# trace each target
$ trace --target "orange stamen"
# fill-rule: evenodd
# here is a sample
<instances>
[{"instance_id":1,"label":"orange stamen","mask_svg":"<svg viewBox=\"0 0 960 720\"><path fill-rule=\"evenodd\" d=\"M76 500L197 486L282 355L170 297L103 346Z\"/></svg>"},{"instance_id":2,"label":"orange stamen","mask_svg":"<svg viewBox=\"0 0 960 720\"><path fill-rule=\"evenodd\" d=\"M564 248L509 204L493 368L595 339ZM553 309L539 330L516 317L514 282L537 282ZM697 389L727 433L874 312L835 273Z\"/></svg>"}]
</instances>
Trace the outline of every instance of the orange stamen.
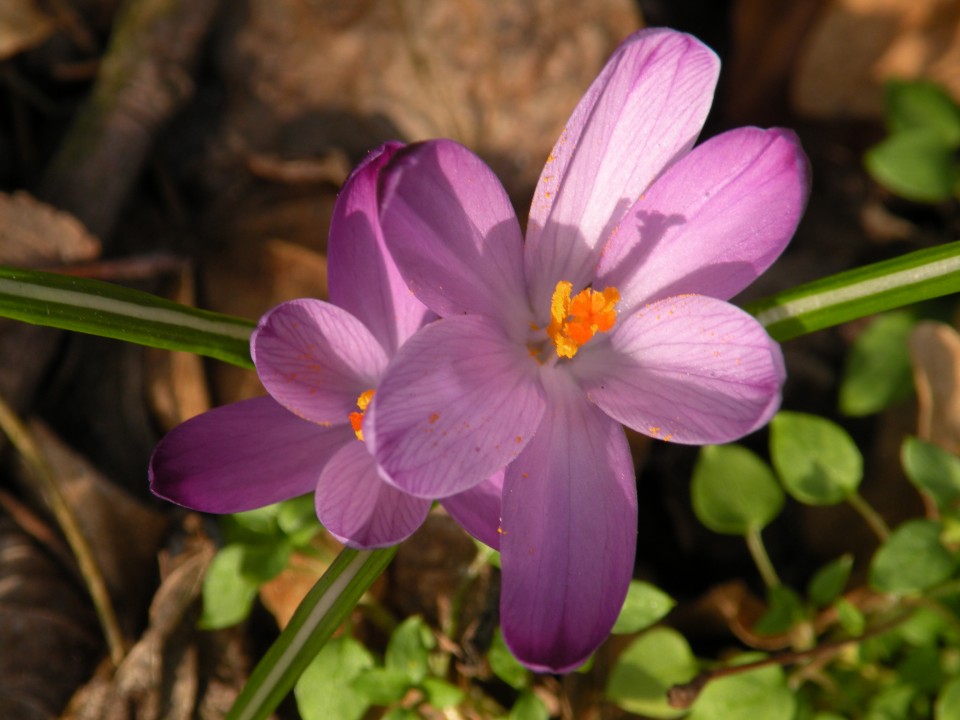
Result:
<instances>
[{"instance_id":1,"label":"orange stamen","mask_svg":"<svg viewBox=\"0 0 960 720\"><path fill-rule=\"evenodd\" d=\"M357 400L357 406L360 411L350 413L349 418L350 423L358 440L363 440L362 425L366 409L375 393L375 390L371 389L361 393Z\"/></svg>"},{"instance_id":2,"label":"orange stamen","mask_svg":"<svg viewBox=\"0 0 960 720\"><path fill-rule=\"evenodd\" d=\"M614 287L608 287L601 292L586 288L571 298L572 283L565 281L559 281L556 286L551 302L551 320L547 330L548 335L554 342L558 356L568 358L573 358L578 349L587 342L598 332L608 332L615 324L617 313L614 307L620 298L619 291Z\"/></svg>"}]
</instances>

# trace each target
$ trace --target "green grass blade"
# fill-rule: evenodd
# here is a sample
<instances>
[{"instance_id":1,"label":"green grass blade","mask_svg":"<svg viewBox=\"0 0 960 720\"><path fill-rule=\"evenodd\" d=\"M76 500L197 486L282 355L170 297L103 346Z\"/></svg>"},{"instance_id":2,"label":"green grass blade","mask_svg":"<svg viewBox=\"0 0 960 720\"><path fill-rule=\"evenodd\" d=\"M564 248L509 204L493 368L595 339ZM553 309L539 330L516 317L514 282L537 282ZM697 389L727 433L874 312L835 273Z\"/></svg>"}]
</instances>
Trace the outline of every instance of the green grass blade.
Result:
<instances>
[{"instance_id":1,"label":"green grass blade","mask_svg":"<svg viewBox=\"0 0 960 720\"><path fill-rule=\"evenodd\" d=\"M933 298L960 292L960 241L910 253L889 260L857 268L802 285L747 305L744 309L756 316L775 340L782 341L869 315Z\"/></svg>"},{"instance_id":2,"label":"green grass blade","mask_svg":"<svg viewBox=\"0 0 960 720\"><path fill-rule=\"evenodd\" d=\"M289 623L258 664L227 715L225 720L261 720L266 719L292 688L307 666L356 605L361 597L383 571L395 555L397 548L393 547L366 552L345 548L300 604Z\"/></svg>"},{"instance_id":3,"label":"green grass blade","mask_svg":"<svg viewBox=\"0 0 960 720\"><path fill-rule=\"evenodd\" d=\"M0 266L0 315L33 324L81 332L159 348L192 352L244 367L252 367L249 351L249 337L256 324L251 321L189 307L139 291L100 281L37 271Z\"/></svg>"}]
</instances>

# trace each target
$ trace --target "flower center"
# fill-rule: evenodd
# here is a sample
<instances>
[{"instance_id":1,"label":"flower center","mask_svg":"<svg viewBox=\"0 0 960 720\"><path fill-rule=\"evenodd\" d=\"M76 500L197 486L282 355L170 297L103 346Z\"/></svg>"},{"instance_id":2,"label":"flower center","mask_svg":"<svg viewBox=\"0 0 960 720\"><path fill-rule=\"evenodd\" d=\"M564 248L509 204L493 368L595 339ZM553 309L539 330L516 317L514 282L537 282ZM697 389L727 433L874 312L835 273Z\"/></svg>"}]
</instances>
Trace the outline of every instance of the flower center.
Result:
<instances>
[{"instance_id":1,"label":"flower center","mask_svg":"<svg viewBox=\"0 0 960 720\"><path fill-rule=\"evenodd\" d=\"M357 400L357 405L359 411L350 413L349 420L352 427L358 440L363 440L362 425L366 409L375 393L374 389L364 391L360 394Z\"/></svg>"},{"instance_id":2,"label":"flower center","mask_svg":"<svg viewBox=\"0 0 960 720\"><path fill-rule=\"evenodd\" d=\"M607 287L601 293L588 287L571 297L572 283L565 281L559 281L556 286L551 302L551 320L547 330L548 337L554 342L558 356L562 358L573 358L579 348L591 339L596 333L609 331L615 323L617 314L615 307L620 298L619 291L614 287Z\"/></svg>"}]
</instances>

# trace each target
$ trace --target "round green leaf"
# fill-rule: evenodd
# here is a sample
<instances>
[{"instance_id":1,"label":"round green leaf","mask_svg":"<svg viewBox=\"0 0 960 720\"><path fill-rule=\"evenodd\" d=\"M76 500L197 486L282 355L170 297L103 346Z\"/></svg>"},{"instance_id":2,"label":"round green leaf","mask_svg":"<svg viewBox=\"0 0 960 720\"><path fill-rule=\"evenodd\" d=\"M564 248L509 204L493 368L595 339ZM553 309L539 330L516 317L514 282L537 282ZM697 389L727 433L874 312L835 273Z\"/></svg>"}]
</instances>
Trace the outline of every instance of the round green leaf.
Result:
<instances>
[{"instance_id":1,"label":"round green leaf","mask_svg":"<svg viewBox=\"0 0 960 720\"><path fill-rule=\"evenodd\" d=\"M869 580L871 587L880 592L901 593L919 592L928 589L949 578L956 567L955 558L940 542L941 524L937 522L926 520L911 520L897 528L875 554L870 567Z\"/></svg>"},{"instance_id":2,"label":"round green leaf","mask_svg":"<svg viewBox=\"0 0 960 720\"><path fill-rule=\"evenodd\" d=\"M530 671L520 664L507 646L503 638L501 629L497 627L488 655L488 661L494 674L509 685L518 690L526 688L530 682Z\"/></svg>"},{"instance_id":3,"label":"round green leaf","mask_svg":"<svg viewBox=\"0 0 960 720\"><path fill-rule=\"evenodd\" d=\"M783 669L777 666L770 666L710 681L694 704L688 720L757 720L761 718L792 718L796 707L796 698L793 692L787 685ZM754 656L741 656L741 662L758 658Z\"/></svg>"},{"instance_id":4,"label":"round green leaf","mask_svg":"<svg viewBox=\"0 0 960 720\"><path fill-rule=\"evenodd\" d=\"M770 448L772 461L788 493L801 502L812 505L829 505L839 503L855 492L862 478L863 468L862 456L849 434L837 424L822 417L803 413L780 411L771 422Z\"/></svg>"},{"instance_id":5,"label":"round green leaf","mask_svg":"<svg viewBox=\"0 0 960 720\"><path fill-rule=\"evenodd\" d=\"M625 634L638 632L652 625L661 619L675 606L676 602L668 595L655 586L646 582L634 580L630 583L623 607L618 618L611 631L615 634Z\"/></svg>"},{"instance_id":6,"label":"round green leaf","mask_svg":"<svg viewBox=\"0 0 960 720\"><path fill-rule=\"evenodd\" d=\"M960 496L960 458L934 444L909 436L901 446L901 461L908 479L920 490L930 495L938 507L942 511L952 508Z\"/></svg>"},{"instance_id":7,"label":"round green leaf","mask_svg":"<svg viewBox=\"0 0 960 720\"><path fill-rule=\"evenodd\" d=\"M549 720L550 715L549 711L539 697L529 690L525 690L519 697L511 709L508 720Z\"/></svg>"},{"instance_id":8,"label":"round green leaf","mask_svg":"<svg viewBox=\"0 0 960 720\"><path fill-rule=\"evenodd\" d=\"M215 555L207 569L204 579L202 592L203 602L203 610L198 625L205 629L217 629L231 626L240 622L248 616L258 590L258 584L242 571L246 557L248 546L233 543L223 548Z\"/></svg>"},{"instance_id":9,"label":"round green leaf","mask_svg":"<svg viewBox=\"0 0 960 720\"><path fill-rule=\"evenodd\" d=\"M927 81L914 81L892 80L887 84L886 91L887 119L888 127L892 133L906 132L919 129L930 130L940 137L946 146L955 147L960 146L960 108L947 91L940 85Z\"/></svg>"},{"instance_id":10,"label":"round green leaf","mask_svg":"<svg viewBox=\"0 0 960 720\"><path fill-rule=\"evenodd\" d=\"M848 354L839 391L839 408L842 413L851 416L864 416L879 412L893 403L908 396L913 387L913 381L907 342L907 337L917 321L912 312L899 311L878 315L857 338Z\"/></svg>"},{"instance_id":11,"label":"round green leaf","mask_svg":"<svg viewBox=\"0 0 960 720\"><path fill-rule=\"evenodd\" d=\"M693 474L691 492L694 512L705 526L718 533L744 535L753 530L760 530L776 517L783 507L784 495L769 466L753 452L737 444L702 447Z\"/></svg>"},{"instance_id":12,"label":"round green leaf","mask_svg":"<svg viewBox=\"0 0 960 720\"><path fill-rule=\"evenodd\" d=\"M427 700L432 707L443 710L457 705L464 699L464 694L462 690L448 682L440 678L434 677L425 677L421 685L427 696Z\"/></svg>"},{"instance_id":13,"label":"round green leaf","mask_svg":"<svg viewBox=\"0 0 960 720\"><path fill-rule=\"evenodd\" d=\"M373 667L373 658L363 645L348 635L330 640L306 668L294 688L295 696L300 714L304 720L360 720L370 705L368 698L351 687L351 682L365 671Z\"/></svg>"},{"instance_id":14,"label":"round green leaf","mask_svg":"<svg viewBox=\"0 0 960 720\"><path fill-rule=\"evenodd\" d=\"M412 616L399 625L394 631L388 643L385 655L385 668L404 674L414 684L421 682L426 676L428 672L429 650L435 646L436 640L424 621L420 616Z\"/></svg>"},{"instance_id":15,"label":"round green leaf","mask_svg":"<svg viewBox=\"0 0 960 720\"><path fill-rule=\"evenodd\" d=\"M674 629L663 627L656 627L643 634L620 655L609 677L606 693L608 699L627 711L655 718L672 718L682 716L686 711L671 707L667 702L666 693L672 686L690 681L698 672L697 662L686 640Z\"/></svg>"},{"instance_id":16,"label":"round green leaf","mask_svg":"<svg viewBox=\"0 0 960 720\"><path fill-rule=\"evenodd\" d=\"M955 192L958 176L958 170L953 150L934 130L918 129L893 134L869 150L864 157L866 168L877 182L895 194L912 201L927 203L938 203L949 199Z\"/></svg>"},{"instance_id":17,"label":"round green leaf","mask_svg":"<svg viewBox=\"0 0 960 720\"><path fill-rule=\"evenodd\" d=\"M401 699L413 685L407 675L401 671L389 668L372 667L357 675L349 683L350 689L366 700L369 704L382 705L388 705Z\"/></svg>"},{"instance_id":18,"label":"round green leaf","mask_svg":"<svg viewBox=\"0 0 960 720\"><path fill-rule=\"evenodd\" d=\"M935 720L954 720L960 717L960 676L953 679L942 688L937 698L935 705Z\"/></svg>"},{"instance_id":19,"label":"round green leaf","mask_svg":"<svg viewBox=\"0 0 960 720\"><path fill-rule=\"evenodd\" d=\"M811 602L815 607L822 608L832 603L838 598L845 588L853 566L853 555L845 554L821 568L813 577L808 586L808 596Z\"/></svg>"}]
</instances>

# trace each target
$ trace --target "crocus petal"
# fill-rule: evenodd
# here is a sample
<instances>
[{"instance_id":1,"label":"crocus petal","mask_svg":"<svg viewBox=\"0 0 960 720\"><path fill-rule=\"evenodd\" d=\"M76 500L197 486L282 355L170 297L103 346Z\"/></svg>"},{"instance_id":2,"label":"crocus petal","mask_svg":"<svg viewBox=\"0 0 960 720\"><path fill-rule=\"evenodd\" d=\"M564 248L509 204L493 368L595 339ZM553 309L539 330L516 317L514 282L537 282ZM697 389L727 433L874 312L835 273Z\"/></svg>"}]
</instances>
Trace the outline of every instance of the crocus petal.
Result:
<instances>
[{"instance_id":1,"label":"crocus petal","mask_svg":"<svg viewBox=\"0 0 960 720\"><path fill-rule=\"evenodd\" d=\"M403 145L392 141L371 153L354 171L343 186L334 207L327 246L329 299L332 303L346 310L363 323L379 341L389 356L417 329L422 325L429 311L409 291L386 248L380 227L377 199L377 184L380 170Z\"/></svg>"},{"instance_id":2,"label":"crocus petal","mask_svg":"<svg viewBox=\"0 0 960 720\"><path fill-rule=\"evenodd\" d=\"M470 535L498 551L500 542L501 497L505 472L500 471L489 479L465 491L442 500L443 507Z\"/></svg>"},{"instance_id":3,"label":"crocus petal","mask_svg":"<svg viewBox=\"0 0 960 720\"><path fill-rule=\"evenodd\" d=\"M386 363L385 351L363 324L343 309L318 300L302 299L281 304L262 317L251 339L251 352L261 381L271 395L291 411L311 421L323 424L346 422L350 413L357 410L358 394L374 388Z\"/></svg>"},{"instance_id":4,"label":"crocus petal","mask_svg":"<svg viewBox=\"0 0 960 720\"><path fill-rule=\"evenodd\" d=\"M488 478L517 456L536 428L545 409L535 363L523 347L509 341L491 321L479 316L465 316L438 320L419 331L400 348L379 385L364 422L363 433L391 483L410 493L424 498L442 498L461 492Z\"/></svg>"},{"instance_id":5,"label":"crocus petal","mask_svg":"<svg viewBox=\"0 0 960 720\"><path fill-rule=\"evenodd\" d=\"M411 290L425 304L441 316L468 313L497 317L523 330L530 321L522 274L522 237L518 221L508 197L500 182L482 160L461 145L449 140L437 140L414 145L398 153L383 172L380 195L382 228L387 245Z\"/></svg>"},{"instance_id":6,"label":"crocus petal","mask_svg":"<svg viewBox=\"0 0 960 720\"><path fill-rule=\"evenodd\" d=\"M724 443L739 438L767 422L777 409L785 373L781 350L752 316L725 302L710 297L689 295L668 298L635 311L618 326L608 339L584 348L576 359L575 370L590 399L614 419L648 436L690 444Z\"/></svg>"},{"instance_id":7,"label":"crocus petal","mask_svg":"<svg viewBox=\"0 0 960 720\"><path fill-rule=\"evenodd\" d=\"M535 309L547 308L557 280L569 280L578 290L591 280L598 249L635 200L667 166L693 146L709 111L719 71L719 61L715 54L693 37L663 28L639 31L622 43L578 104L543 169L531 208L525 248L525 263Z\"/></svg>"},{"instance_id":8,"label":"crocus petal","mask_svg":"<svg viewBox=\"0 0 960 720\"><path fill-rule=\"evenodd\" d=\"M690 291L727 300L752 282L778 257L795 231L805 205L809 185L806 159L793 132L777 129L740 128L710 139L677 162L635 203L605 246L594 284L599 287L616 286L620 293L620 309L622 313L639 304Z\"/></svg>"},{"instance_id":9,"label":"crocus petal","mask_svg":"<svg viewBox=\"0 0 960 720\"><path fill-rule=\"evenodd\" d=\"M636 485L629 449L622 429L590 403L562 370L556 371L552 382L546 380L549 408L537 433L520 457L507 468L504 486L501 540L502 589L501 594L501 620L505 641L519 660L536 671L564 672L582 664L607 636L620 611L633 572L637 527Z\"/></svg>"},{"instance_id":10,"label":"crocus petal","mask_svg":"<svg viewBox=\"0 0 960 720\"><path fill-rule=\"evenodd\" d=\"M355 440L345 444L324 466L317 483L315 497L317 514L320 521L338 540L354 548L375 548L396 544L411 535L423 522L431 508L431 501L411 496L385 483L380 477L376 462L364 443Z\"/></svg>"},{"instance_id":11,"label":"crocus petal","mask_svg":"<svg viewBox=\"0 0 960 720\"><path fill-rule=\"evenodd\" d=\"M261 397L223 406L197 416L179 425L166 435L155 448L149 467L150 488L155 494L174 503L197 510L214 513L233 513L257 508L313 491L320 469L335 452L355 437L348 424L325 428L297 417L271 398Z\"/></svg>"}]
</instances>

